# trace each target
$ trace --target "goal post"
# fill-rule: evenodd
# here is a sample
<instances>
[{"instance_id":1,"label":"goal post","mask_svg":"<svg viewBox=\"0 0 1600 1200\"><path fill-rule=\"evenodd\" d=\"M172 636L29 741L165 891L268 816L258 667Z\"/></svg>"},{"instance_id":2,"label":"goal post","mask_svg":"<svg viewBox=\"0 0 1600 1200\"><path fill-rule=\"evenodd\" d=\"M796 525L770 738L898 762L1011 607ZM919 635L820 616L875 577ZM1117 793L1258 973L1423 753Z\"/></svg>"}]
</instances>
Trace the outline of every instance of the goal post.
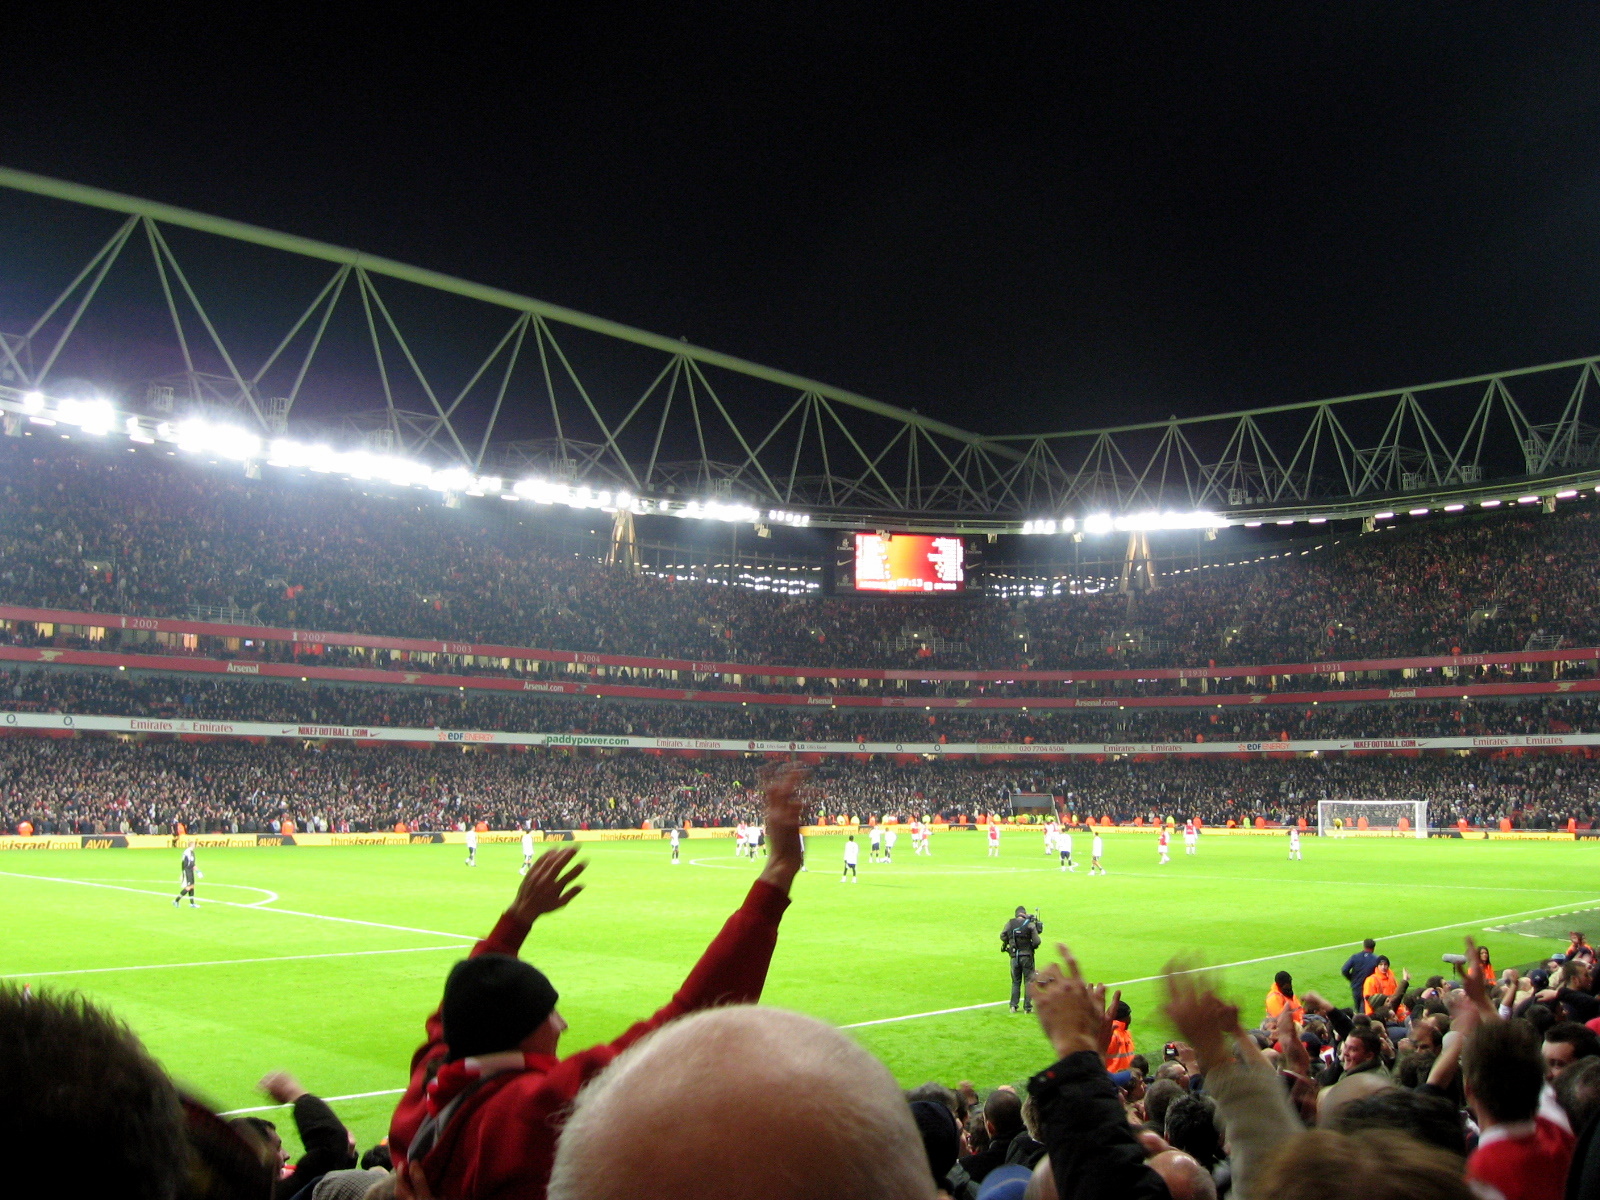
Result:
<instances>
[{"instance_id":1,"label":"goal post","mask_svg":"<svg viewBox=\"0 0 1600 1200\"><path fill-rule=\"evenodd\" d=\"M1320 837L1403 837L1428 838L1428 801L1318 800L1317 830Z\"/></svg>"}]
</instances>

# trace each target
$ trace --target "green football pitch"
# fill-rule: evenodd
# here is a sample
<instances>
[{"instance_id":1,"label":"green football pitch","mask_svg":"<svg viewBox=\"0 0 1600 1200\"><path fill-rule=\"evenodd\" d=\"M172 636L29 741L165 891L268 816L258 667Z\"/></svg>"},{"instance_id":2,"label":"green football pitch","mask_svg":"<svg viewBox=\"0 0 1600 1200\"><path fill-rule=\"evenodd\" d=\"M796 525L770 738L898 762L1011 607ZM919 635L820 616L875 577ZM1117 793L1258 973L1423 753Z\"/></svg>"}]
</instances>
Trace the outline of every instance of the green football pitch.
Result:
<instances>
[{"instance_id":1,"label":"green football pitch","mask_svg":"<svg viewBox=\"0 0 1600 1200\"><path fill-rule=\"evenodd\" d=\"M935 835L932 858L914 857L903 837L893 866L862 864L860 883L839 883L842 837L810 838L811 870L797 881L764 998L847 1027L906 1083L971 1079L981 1088L1024 1077L1049 1057L1034 1021L1007 1013L1008 970L997 932L1018 903L1042 915L1046 944L1068 942L1091 978L1120 985L1133 1010L1137 1048L1155 1057L1169 1034L1157 1014L1156 975L1175 952L1196 954L1213 964L1252 1021L1275 970L1291 970L1298 986L1349 1002L1337 968L1364 935L1419 978L1434 973L1468 933L1486 941L1501 968L1560 950L1566 922L1537 919L1600 907L1600 843L1306 839L1303 862L1289 862L1281 838L1203 836L1199 853L1158 868L1153 834L1107 836L1107 877L1061 874L1045 856L1040 835L1007 833L1000 859L988 858L979 833ZM335 1103L364 1148L380 1137L449 965L492 924L518 884L519 848L485 845L471 870L456 845L201 850L200 908L173 909L178 854L145 850L10 855L0 862L0 977L44 988L79 989L116 1010L184 1085L225 1111L266 1106L254 1082L280 1067ZM588 844L587 890L569 908L538 923L523 950L560 988L568 1051L613 1036L666 1000L760 869L734 857L730 841L688 841L683 866L671 867L664 843Z\"/></svg>"}]
</instances>

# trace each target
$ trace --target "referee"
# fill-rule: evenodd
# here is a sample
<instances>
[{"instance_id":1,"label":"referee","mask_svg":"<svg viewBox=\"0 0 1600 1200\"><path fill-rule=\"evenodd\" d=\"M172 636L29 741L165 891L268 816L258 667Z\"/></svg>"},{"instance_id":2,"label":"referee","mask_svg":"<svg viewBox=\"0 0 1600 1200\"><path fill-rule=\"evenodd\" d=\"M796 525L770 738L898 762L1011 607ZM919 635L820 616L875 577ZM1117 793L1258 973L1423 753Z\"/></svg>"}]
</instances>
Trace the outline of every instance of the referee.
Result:
<instances>
[{"instance_id":1,"label":"referee","mask_svg":"<svg viewBox=\"0 0 1600 1200\"><path fill-rule=\"evenodd\" d=\"M1011 963L1011 981L1010 1012L1017 1013L1020 1000L1024 1012L1032 1012L1031 998L1026 990L1035 973L1035 952L1041 943L1042 923L1036 915L1029 914L1024 906L1018 906L1013 917L1001 930L1002 949L1009 955Z\"/></svg>"}]
</instances>

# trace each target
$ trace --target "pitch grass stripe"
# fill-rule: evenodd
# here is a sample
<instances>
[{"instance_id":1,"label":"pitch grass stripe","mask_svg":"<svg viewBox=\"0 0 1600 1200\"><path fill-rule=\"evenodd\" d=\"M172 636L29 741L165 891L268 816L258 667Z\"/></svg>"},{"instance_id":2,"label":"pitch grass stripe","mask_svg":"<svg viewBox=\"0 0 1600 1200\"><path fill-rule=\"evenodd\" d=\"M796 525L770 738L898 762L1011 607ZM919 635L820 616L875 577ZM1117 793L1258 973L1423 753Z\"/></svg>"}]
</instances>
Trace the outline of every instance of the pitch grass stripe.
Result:
<instances>
[{"instance_id":1,"label":"pitch grass stripe","mask_svg":"<svg viewBox=\"0 0 1600 1200\"><path fill-rule=\"evenodd\" d=\"M319 1097L324 1101L330 1103L352 1100L402 1094L406 1088L393 1088L352 1094ZM269 1111L292 1107L290 1104L274 1104L229 1110L218 1114L219 1116L226 1117Z\"/></svg>"},{"instance_id":2,"label":"pitch grass stripe","mask_svg":"<svg viewBox=\"0 0 1600 1200\"><path fill-rule=\"evenodd\" d=\"M1585 901L1576 909L1566 905L1550 905L1520 912L1463 921L1407 932L1380 935L1380 940L1396 940L1467 927L1489 928L1490 922L1503 922L1539 914L1557 916L1591 907L1598 901ZM1178 973L1193 973L1230 968L1343 949L1361 945L1358 940L1219 964L1188 968ZM1010 1001L1003 1000L846 1024L839 1027L847 1029L884 1025L925 1018L1007 1005ZM1164 973L1106 983L1106 988L1116 988L1166 978ZM1549 913L1552 908L1562 908L1563 912Z\"/></svg>"},{"instance_id":3,"label":"pitch grass stripe","mask_svg":"<svg viewBox=\"0 0 1600 1200\"><path fill-rule=\"evenodd\" d=\"M175 963L144 964L48 971L23 972L0 975L0 980L45 978L105 973L212 967L226 965L237 965L400 954L446 950L459 951L463 948L456 944L450 945L308 954Z\"/></svg>"},{"instance_id":4,"label":"pitch grass stripe","mask_svg":"<svg viewBox=\"0 0 1600 1200\"><path fill-rule=\"evenodd\" d=\"M241 908L257 912L270 912L348 924L435 936L449 937L471 942L479 940L476 936L321 914L271 907L261 902L250 903L232 902L197 896L199 903ZM156 891L85 880L0 871L0 876L70 884L165 897L173 895L170 891Z\"/></svg>"}]
</instances>

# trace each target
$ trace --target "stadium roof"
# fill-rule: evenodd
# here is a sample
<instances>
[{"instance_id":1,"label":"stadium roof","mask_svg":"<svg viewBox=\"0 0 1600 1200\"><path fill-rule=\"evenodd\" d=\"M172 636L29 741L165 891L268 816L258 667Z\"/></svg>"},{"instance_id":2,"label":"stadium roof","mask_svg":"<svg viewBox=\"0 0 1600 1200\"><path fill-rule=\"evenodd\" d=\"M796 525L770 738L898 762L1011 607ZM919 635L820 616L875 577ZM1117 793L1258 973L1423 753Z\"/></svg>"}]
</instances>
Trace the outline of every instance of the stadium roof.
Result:
<instances>
[{"instance_id":1,"label":"stadium roof","mask_svg":"<svg viewBox=\"0 0 1600 1200\"><path fill-rule=\"evenodd\" d=\"M63 412L159 437L223 444L241 427L265 454L321 455L338 470L342 451L421 464L439 489L482 490L486 481L581 507L832 527L1051 535L1372 518L1458 506L1543 501L1600 484L1600 422L1588 417L1600 356L1375 392L1139 424L1033 433L965 429L813 379L490 286L338 246L95 188L0 168L0 186L120 217L85 263L61 261L62 290L21 327L0 332L0 406L15 420ZM272 316L296 285L305 292L284 321ZM106 346L131 347L108 372ZM150 312L163 312L163 338L152 338ZM207 235L176 247L173 230ZM300 274L271 262L288 256Z\"/></svg>"}]
</instances>

